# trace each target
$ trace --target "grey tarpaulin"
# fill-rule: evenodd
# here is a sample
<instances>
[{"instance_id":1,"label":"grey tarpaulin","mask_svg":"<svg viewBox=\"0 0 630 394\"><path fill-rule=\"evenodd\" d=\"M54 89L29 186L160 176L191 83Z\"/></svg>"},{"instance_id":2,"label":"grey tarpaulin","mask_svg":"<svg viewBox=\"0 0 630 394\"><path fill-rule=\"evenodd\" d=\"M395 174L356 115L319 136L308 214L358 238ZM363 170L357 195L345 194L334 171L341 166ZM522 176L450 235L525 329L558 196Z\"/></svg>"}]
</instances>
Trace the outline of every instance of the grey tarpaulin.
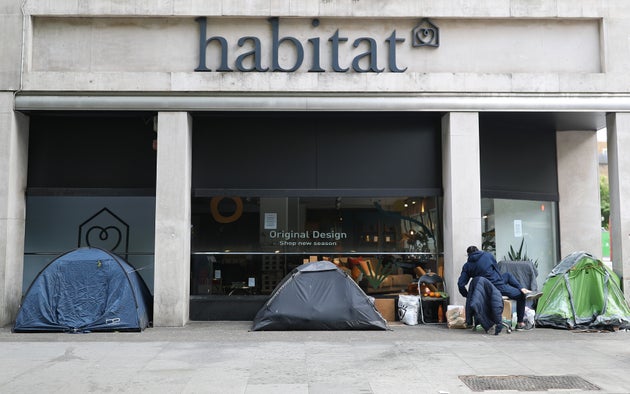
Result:
<instances>
[{"instance_id":1,"label":"grey tarpaulin","mask_svg":"<svg viewBox=\"0 0 630 394\"><path fill-rule=\"evenodd\" d=\"M387 324L385 320L375 308L373 302L351 278L332 263L325 261L320 261L301 265L284 277L271 294L270 298L258 312L253 322L252 331L275 330L388 330Z\"/></svg>"}]
</instances>

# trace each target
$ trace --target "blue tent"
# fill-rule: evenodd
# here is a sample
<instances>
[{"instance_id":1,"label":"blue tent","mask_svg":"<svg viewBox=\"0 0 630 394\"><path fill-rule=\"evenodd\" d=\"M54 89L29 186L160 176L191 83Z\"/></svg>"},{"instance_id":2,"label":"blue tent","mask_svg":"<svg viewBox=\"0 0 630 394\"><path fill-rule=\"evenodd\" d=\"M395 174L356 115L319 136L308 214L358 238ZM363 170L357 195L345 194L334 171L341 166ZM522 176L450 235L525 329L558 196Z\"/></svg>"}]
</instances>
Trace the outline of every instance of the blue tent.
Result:
<instances>
[{"instance_id":1,"label":"blue tent","mask_svg":"<svg viewBox=\"0 0 630 394\"><path fill-rule=\"evenodd\" d=\"M18 312L13 332L80 332L103 331L140 331L149 326L152 313L152 297L146 285L135 269L121 258L107 251L91 247L84 247L66 253L54 259L39 273L28 290Z\"/></svg>"}]
</instances>

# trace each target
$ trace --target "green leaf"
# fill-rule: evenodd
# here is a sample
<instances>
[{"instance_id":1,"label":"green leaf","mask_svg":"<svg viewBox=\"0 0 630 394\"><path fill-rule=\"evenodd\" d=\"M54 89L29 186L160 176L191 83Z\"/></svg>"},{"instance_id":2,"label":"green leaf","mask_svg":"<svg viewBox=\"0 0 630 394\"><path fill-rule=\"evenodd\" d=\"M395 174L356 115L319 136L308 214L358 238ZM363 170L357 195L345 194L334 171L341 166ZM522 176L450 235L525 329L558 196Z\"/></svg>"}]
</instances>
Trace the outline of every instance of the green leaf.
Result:
<instances>
[{"instance_id":1,"label":"green leaf","mask_svg":"<svg viewBox=\"0 0 630 394\"><path fill-rule=\"evenodd\" d=\"M374 289L379 288L382 283L393 271L393 264L391 263L384 265L379 261L373 264L370 260L370 265L372 268L372 272L365 272L363 268L359 266L360 271L362 272L364 277L368 282L370 287Z\"/></svg>"}]
</instances>

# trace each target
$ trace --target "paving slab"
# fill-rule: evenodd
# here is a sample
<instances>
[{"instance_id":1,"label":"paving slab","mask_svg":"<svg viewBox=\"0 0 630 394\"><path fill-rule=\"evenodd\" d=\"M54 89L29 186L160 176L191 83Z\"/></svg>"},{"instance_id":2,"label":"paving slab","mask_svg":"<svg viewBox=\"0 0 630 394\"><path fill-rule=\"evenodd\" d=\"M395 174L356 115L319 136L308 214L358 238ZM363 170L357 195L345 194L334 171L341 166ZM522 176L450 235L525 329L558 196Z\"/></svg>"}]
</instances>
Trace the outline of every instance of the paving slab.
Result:
<instances>
[{"instance_id":1,"label":"paving slab","mask_svg":"<svg viewBox=\"0 0 630 394\"><path fill-rule=\"evenodd\" d=\"M120 332L79 334L49 333L12 333L10 327L0 328L0 393L218 393L222 394L287 393L324 394L474 393L463 377L473 377L472 381L513 381L522 383L523 379L569 381L577 376L599 390L553 388L539 393L565 392L630 393L630 332L583 332L542 328L496 336L466 329L448 329L444 324L423 324L412 326L392 322L388 331L250 331L251 322L236 322L191 322L184 327L156 327L137 333ZM516 385L510 392L518 392L523 388ZM505 392L489 389L487 393Z\"/></svg>"}]
</instances>

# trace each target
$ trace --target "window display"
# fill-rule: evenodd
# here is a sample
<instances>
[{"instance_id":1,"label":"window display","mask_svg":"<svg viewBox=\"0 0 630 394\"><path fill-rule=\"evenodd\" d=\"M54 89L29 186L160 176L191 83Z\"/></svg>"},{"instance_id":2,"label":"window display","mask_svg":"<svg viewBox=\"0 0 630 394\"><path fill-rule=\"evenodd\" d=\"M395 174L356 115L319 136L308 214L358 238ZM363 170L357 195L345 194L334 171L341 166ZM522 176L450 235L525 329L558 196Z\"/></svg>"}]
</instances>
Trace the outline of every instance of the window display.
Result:
<instances>
[{"instance_id":1,"label":"window display","mask_svg":"<svg viewBox=\"0 0 630 394\"><path fill-rule=\"evenodd\" d=\"M416 273L414 269L419 266L423 271L438 271L441 253L439 238L439 201L436 197L231 197L193 197L192 228L191 289L192 295L242 295L269 294L286 274L298 265L314 261L328 260L347 272L358 283L379 292L406 290Z\"/></svg>"},{"instance_id":2,"label":"window display","mask_svg":"<svg viewBox=\"0 0 630 394\"><path fill-rule=\"evenodd\" d=\"M553 201L542 201L483 198L482 203L482 230L483 238L482 249L493 253L498 261L531 261L538 274L536 280L540 289L546 277L558 260L557 223L557 203Z\"/></svg>"}]
</instances>

